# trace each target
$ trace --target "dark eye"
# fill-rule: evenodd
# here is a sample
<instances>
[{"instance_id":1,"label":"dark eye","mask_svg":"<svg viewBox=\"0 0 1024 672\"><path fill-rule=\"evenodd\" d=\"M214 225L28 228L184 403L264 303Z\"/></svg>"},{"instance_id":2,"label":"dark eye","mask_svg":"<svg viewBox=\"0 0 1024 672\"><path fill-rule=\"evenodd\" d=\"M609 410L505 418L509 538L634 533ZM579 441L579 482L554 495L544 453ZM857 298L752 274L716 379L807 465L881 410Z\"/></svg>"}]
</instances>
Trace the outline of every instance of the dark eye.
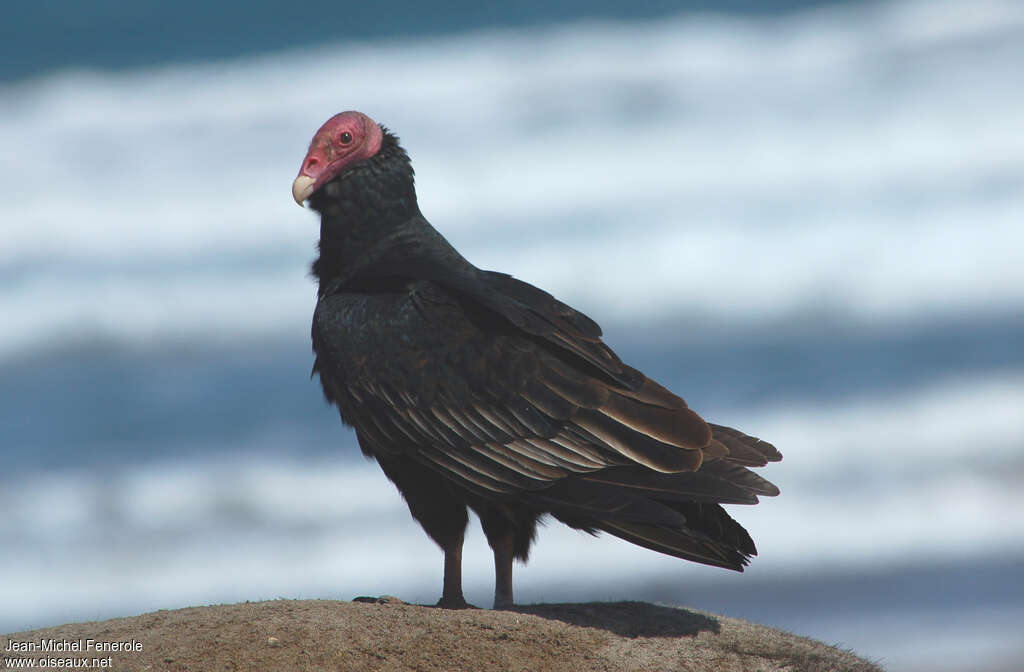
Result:
<instances>
[{"instance_id":1,"label":"dark eye","mask_svg":"<svg viewBox=\"0 0 1024 672\"><path fill-rule=\"evenodd\" d=\"M347 145L351 143L353 139L352 133L347 132L343 132L339 137L341 144Z\"/></svg>"}]
</instances>

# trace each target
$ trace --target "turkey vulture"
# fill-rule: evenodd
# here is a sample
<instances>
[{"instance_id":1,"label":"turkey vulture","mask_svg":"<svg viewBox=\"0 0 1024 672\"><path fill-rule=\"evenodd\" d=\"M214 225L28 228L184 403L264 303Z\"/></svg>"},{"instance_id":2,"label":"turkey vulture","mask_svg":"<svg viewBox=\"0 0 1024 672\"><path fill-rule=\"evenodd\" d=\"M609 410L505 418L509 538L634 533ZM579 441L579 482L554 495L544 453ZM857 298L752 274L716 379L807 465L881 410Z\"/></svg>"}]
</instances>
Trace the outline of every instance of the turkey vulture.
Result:
<instances>
[{"instance_id":1,"label":"turkey vulture","mask_svg":"<svg viewBox=\"0 0 1024 672\"><path fill-rule=\"evenodd\" d=\"M696 562L741 571L757 550L747 532L725 512L721 504L755 504L759 495L778 495L778 488L749 470L782 458L773 445L728 427L706 423L675 394L626 364L602 341L596 322L542 290L503 273L478 269L458 253L419 211L409 157L394 134L362 113L348 110L331 118L316 132L293 185L293 198L321 214L319 255L311 267L319 288L312 326L313 372L319 375L325 397L355 431L363 454L374 458L402 494L413 517L445 553L441 607L466 607L461 584L461 555L468 507L477 512L495 560L495 609L513 605L512 560L526 561L540 518L548 514L571 527L594 534L603 531L649 549Z\"/></svg>"}]
</instances>

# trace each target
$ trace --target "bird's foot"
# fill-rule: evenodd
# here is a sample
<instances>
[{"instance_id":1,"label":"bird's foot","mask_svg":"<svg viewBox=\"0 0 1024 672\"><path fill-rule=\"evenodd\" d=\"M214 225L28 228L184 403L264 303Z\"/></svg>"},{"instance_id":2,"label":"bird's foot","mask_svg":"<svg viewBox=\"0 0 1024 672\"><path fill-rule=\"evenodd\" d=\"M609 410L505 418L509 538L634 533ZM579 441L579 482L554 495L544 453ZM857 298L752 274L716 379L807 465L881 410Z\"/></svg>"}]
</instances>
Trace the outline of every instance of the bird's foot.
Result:
<instances>
[{"instance_id":1,"label":"bird's foot","mask_svg":"<svg viewBox=\"0 0 1024 672\"><path fill-rule=\"evenodd\" d=\"M404 601L396 597L388 595L376 597L368 596L359 596L352 599L353 602L380 604L404 604Z\"/></svg>"},{"instance_id":2,"label":"bird's foot","mask_svg":"<svg viewBox=\"0 0 1024 672\"><path fill-rule=\"evenodd\" d=\"M455 597L443 597L434 605L439 608L450 609L475 609L479 608L466 602L463 596L460 595Z\"/></svg>"},{"instance_id":3,"label":"bird's foot","mask_svg":"<svg viewBox=\"0 0 1024 672\"><path fill-rule=\"evenodd\" d=\"M511 610L515 608L515 603L510 599L500 599L496 598L493 605L493 610Z\"/></svg>"}]
</instances>

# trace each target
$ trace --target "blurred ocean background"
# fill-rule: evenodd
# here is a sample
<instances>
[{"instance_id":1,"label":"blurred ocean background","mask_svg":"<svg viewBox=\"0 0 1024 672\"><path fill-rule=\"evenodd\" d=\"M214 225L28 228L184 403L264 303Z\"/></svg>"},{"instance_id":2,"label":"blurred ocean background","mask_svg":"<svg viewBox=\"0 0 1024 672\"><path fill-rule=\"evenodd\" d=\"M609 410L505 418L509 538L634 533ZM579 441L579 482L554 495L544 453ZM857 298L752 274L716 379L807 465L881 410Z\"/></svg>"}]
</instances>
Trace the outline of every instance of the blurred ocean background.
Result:
<instances>
[{"instance_id":1,"label":"blurred ocean background","mask_svg":"<svg viewBox=\"0 0 1024 672\"><path fill-rule=\"evenodd\" d=\"M413 158L423 213L473 262L538 284L598 320L623 358L672 388L706 417L773 441L786 459L762 471L784 494L732 512L753 534L761 554L744 575L682 562L609 538L593 539L553 523L543 530L529 565L517 568L518 601L657 600L743 617L848 647L894 671L1019 670L1024 647L1024 202L1024 4L1009 0L669 3L641 7L563 0L542 9L457 4L447 13L408 6L251 3L15 2L0 11L0 436L0 632L198 604L277 598L341 598L385 593L431 604L440 595L441 557L377 467L366 462L309 375L316 216L292 203L289 187L315 128L338 110L359 109L398 132ZM489 606L492 577L490 550L474 521L467 541L465 570L469 601Z\"/></svg>"}]
</instances>

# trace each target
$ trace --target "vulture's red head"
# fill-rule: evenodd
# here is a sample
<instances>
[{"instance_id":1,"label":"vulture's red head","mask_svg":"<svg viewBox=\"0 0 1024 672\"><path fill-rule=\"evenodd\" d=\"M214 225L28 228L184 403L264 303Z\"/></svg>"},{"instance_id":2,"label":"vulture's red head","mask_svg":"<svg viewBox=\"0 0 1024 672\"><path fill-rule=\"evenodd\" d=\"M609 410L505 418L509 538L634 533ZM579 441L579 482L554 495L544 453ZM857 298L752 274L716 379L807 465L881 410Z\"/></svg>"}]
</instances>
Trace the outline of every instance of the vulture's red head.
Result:
<instances>
[{"instance_id":1,"label":"vulture's red head","mask_svg":"<svg viewBox=\"0 0 1024 672\"><path fill-rule=\"evenodd\" d=\"M315 134L292 187L293 198L300 205L322 186L340 174L351 165L377 155L383 140L383 132L380 126L366 115L356 111L345 111L328 119Z\"/></svg>"}]
</instances>

